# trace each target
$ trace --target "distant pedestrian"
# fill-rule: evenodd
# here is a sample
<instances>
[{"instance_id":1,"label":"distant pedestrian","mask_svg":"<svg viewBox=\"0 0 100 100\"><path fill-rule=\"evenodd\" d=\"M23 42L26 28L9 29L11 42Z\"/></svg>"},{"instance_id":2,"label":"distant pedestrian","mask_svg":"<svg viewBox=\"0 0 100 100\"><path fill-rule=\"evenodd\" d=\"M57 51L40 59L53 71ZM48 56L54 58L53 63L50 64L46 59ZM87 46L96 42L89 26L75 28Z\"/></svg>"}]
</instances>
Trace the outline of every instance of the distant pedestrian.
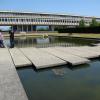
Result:
<instances>
[{"instance_id":1,"label":"distant pedestrian","mask_svg":"<svg viewBox=\"0 0 100 100\"><path fill-rule=\"evenodd\" d=\"M4 44L3 41L4 39L2 33L0 31L0 47L3 48L4 48Z\"/></svg>"},{"instance_id":2,"label":"distant pedestrian","mask_svg":"<svg viewBox=\"0 0 100 100\"><path fill-rule=\"evenodd\" d=\"M14 31L9 31L10 37L10 48L14 48Z\"/></svg>"}]
</instances>

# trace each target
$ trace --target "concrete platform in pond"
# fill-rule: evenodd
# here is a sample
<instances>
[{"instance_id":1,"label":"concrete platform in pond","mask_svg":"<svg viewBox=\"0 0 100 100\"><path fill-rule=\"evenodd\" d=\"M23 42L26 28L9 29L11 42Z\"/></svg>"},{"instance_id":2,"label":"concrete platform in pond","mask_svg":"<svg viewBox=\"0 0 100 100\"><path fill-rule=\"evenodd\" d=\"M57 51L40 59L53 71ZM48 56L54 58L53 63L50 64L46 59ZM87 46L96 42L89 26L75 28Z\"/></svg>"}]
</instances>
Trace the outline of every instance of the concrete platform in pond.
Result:
<instances>
[{"instance_id":1,"label":"concrete platform in pond","mask_svg":"<svg viewBox=\"0 0 100 100\"><path fill-rule=\"evenodd\" d=\"M13 63L10 55L8 49L5 48L3 49L0 48L0 100L28 100L28 99L25 92L23 87L18 76L17 72Z\"/></svg>"},{"instance_id":2,"label":"concrete platform in pond","mask_svg":"<svg viewBox=\"0 0 100 100\"><path fill-rule=\"evenodd\" d=\"M89 46L85 47L85 48L93 52L96 52L99 56L100 54L100 46L96 46L90 47Z\"/></svg>"},{"instance_id":3,"label":"concrete platform in pond","mask_svg":"<svg viewBox=\"0 0 100 100\"><path fill-rule=\"evenodd\" d=\"M87 63L89 62L89 60L85 58L82 58L78 56L72 55L74 54L69 54L69 53L57 50L54 48L42 48L39 50L42 50L47 52L57 57L66 61L67 62L68 62L73 65L77 65Z\"/></svg>"},{"instance_id":4,"label":"concrete platform in pond","mask_svg":"<svg viewBox=\"0 0 100 100\"><path fill-rule=\"evenodd\" d=\"M83 48L83 47L56 47L55 49L60 50L60 51L69 53L69 54L73 54L73 55L79 56L79 57L84 57L84 58L95 58L95 57L98 57L99 54L100 54L99 52L98 54L91 53L91 52L89 53L89 51L87 52L87 51L83 51L83 50L80 51L80 50L78 50L74 48ZM89 49L87 48L88 51ZM85 46L84 48L86 48ZM90 51L91 51L91 50Z\"/></svg>"},{"instance_id":5,"label":"concrete platform in pond","mask_svg":"<svg viewBox=\"0 0 100 100\"><path fill-rule=\"evenodd\" d=\"M42 49L32 48L22 48L20 49L28 59L30 59L31 62L35 65L36 69L44 68L57 66L66 64L67 62L63 60L48 53L41 50Z\"/></svg>"},{"instance_id":6,"label":"concrete platform in pond","mask_svg":"<svg viewBox=\"0 0 100 100\"><path fill-rule=\"evenodd\" d=\"M28 66L32 65L32 64L24 55L19 49L15 48L11 49L9 49L11 55L14 63L17 68L19 67Z\"/></svg>"},{"instance_id":7,"label":"concrete platform in pond","mask_svg":"<svg viewBox=\"0 0 100 100\"><path fill-rule=\"evenodd\" d=\"M95 46L100 46L100 43L96 43L98 44L92 44Z\"/></svg>"},{"instance_id":8,"label":"concrete platform in pond","mask_svg":"<svg viewBox=\"0 0 100 100\"><path fill-rule=\"evenodd\" d=\"M86 55L90 55L94 57L91 58L95 58L100 56L100 53L99 53L95 51L89 50L87 46L82 46L80 47L70 47L70 49L73 49L78 51L79 52L84 52L88 54Z\"/></svg>"}]
</instances>

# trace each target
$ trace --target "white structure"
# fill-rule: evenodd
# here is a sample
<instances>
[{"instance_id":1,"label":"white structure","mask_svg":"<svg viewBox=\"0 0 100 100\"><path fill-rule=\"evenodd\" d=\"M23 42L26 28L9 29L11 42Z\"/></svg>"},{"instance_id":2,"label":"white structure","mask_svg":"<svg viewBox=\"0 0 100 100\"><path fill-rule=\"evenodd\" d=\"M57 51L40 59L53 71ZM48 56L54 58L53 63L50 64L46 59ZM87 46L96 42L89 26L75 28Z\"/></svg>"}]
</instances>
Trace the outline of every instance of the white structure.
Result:
<instances>
[{"instance_id":1,"label":"white structure","mask_svg":"<svg viewBox=\"0 0 100 100\"><path fill-rule=\"evenodd\" d=\"M24 31L28 32L29 31L36 31L36 26L49 26L49 30L53 31L55 27L73 27L78 26L81 19L84 19L87 26L90 24L93 17L80 16L72 15L57 14L41 13L35 13L25 12L27 13L23 12L19 12L5 11L0 11L0 26L4 26L4 25L8 26L12 26L12 29L16 31ZM100 18L96 18L96 20L100 22Z\"/></svg>"}]
</instances>

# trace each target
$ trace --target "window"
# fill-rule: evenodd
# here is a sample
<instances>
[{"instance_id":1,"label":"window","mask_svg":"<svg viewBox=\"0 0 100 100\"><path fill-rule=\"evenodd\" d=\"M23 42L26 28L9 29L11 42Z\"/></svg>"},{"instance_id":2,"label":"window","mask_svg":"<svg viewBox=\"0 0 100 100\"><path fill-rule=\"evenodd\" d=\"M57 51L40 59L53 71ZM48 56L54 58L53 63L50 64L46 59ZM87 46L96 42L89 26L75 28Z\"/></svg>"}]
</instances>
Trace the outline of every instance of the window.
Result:
<instances>
[{"instance_id":1,"label":"window","mask_svg":"<svg viewBox=\"0 0 100 100\"><path fill-rule=\"evenodd\" d=\"M4 18L2 18L2 21L4 21Z\"/></svg>"},{"instance_id":2,"label":"window","mask_svg":"<svg viewBox=\"0 0 100 100\"><path fill-rule=\"evenodd\" d=\"M7 22L7 18L5 18L6 23Z\"/></svg>"}]
</instances>

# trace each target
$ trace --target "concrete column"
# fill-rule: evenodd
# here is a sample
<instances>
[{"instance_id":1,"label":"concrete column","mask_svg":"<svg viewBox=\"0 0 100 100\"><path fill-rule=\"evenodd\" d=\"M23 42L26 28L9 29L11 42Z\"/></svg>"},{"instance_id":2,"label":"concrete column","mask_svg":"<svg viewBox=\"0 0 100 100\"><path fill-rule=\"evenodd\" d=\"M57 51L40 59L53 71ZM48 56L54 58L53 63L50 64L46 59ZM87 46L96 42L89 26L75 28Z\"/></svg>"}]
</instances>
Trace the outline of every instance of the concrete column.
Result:
<instances>
[{"instance_id":1,"label":"concrete column","mask_svg":"<svg viewBox=\"0 0 100 100\"><path fill-rule=\"evenodd\" d=\"M17 32L18 30L18 24L17 26Z\"/></svg>"},{"instance_id":2,"label":"concrete column","mask_svg":"<svg viewBox=\"0 0 100 100\"><path fill-rule=\"evenodd\" d=\"M27 32L27 25L23 25L23 31Z\"/></svg>"},{"instance_id":3,"label":"concrete column","mask_svg":"<svg viewBox=\"0 0 100 100\"><path fill-rule=\"evenodd\" d=\"M28 25L28 32L32 31L31 30L31 25Z\"/></svg>"},{"instance_id":4,"label":"concrete column","mask_svg":"<svg viewBox=\"0 0 100 100\"><path fill-rule=\"evenodd\" d=\"M49 31L54 31L54 26L49 26Z\"/></svg>"},{"instance_id":5,"label":"concrete column","mask_svg":"<svg viewBox=\"0 0 100 100\"><path fill-rule=\"evenodd\" d=\"M19 26L19 31L23 32L22 31L22 25Z\"/></svg>"},{"instance_id":6,"label":"concrete column","mask_svg":"<svg viewBox=\"0 0 100 100\"><path fill-rule=\"evenodd\" d=\"M11 30L14 31L14 26L11 26Z\"/></svg>"},{"instance_id":7,"label":"concrete column","mask_svg":"<svg viewBox=\"0 0 100 100\"><path fill-rule=\"evenodd\" d=\"M20 25L18 25L18 31L22 31L22 26Z\"/></svg>"},{"instance_id":8,"label":"concrete column","mask_svg":"<svg viewBox=\"0 0 100 100\"><path fill-rule=\"evenodd\" d=\"M27 33L28 31L28 24L27 26Z\"/></svg>"},{"instance_id":9,"label":"concrete column","mask_svg":"<svg viewBox=\"0 0 100 100\"><path fill-rule=\"evenodd\" d=\"M22 33L24 31L23 26L22 24Z\"/></svg>"},{"instance_id":10,"label":"concrete column","mask_svg":"<svg viewBox=\"0 0 100 100\"><path fill-rule=\"evenodd\" d=\"M33 26L31 24L31 31L33 31Z\"/></svg>"}]
</instances>

